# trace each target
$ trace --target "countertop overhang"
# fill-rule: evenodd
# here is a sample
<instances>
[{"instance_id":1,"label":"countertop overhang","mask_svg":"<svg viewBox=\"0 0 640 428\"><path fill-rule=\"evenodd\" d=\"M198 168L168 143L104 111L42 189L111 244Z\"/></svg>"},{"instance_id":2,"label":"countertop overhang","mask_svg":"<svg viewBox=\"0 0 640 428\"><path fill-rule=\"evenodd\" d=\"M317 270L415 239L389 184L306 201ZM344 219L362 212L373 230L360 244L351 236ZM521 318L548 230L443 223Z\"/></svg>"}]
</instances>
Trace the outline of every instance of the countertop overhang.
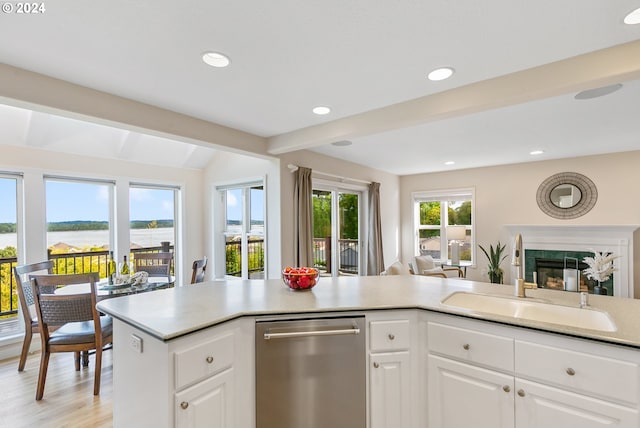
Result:
<instances>
[{"instance_id":1,"label":"countertop overhang","mask_svg":"<svg viewBox=\"0 0 640 428\"><path fill-rule=\"evenodd\" d=\"M135 327L160 340L167 341L244 316L272 316L334 312L404 309L420 309L446 313L623 345L640 348L640 300L589 295L590 308L606 311L615 322L618 331L606 332L471 311L441 304L442 300L454 292L466 292L507 296L513 296L513 286L492 284L465 280L409 275L405 276L382 276L321 278L317 286L308 291L297 292L287 289L280 280L241 280L214 281L104 300L98 303L98 310ZM540 289L526 290L528 297L544 299L560 305L579 307L580 295L576 293Z\"/></svg>"}]
</instances>

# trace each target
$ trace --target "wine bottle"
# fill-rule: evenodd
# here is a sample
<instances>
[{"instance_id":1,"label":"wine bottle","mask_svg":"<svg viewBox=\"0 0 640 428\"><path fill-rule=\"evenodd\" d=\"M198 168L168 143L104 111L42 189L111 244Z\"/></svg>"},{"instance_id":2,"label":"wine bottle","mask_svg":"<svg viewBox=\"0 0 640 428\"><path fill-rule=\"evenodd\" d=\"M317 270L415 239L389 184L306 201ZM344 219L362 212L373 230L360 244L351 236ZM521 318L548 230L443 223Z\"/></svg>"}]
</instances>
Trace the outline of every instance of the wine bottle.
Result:
<instances>
[{"instance_id":1,"label":"wine bottle","mask_svg":"<svg viewBox=\"0 0 640 428\"><path fill-rule=\"evenodd\" d=\"M128 262L127 261L127 256L125 255L123 259L123 262L121 268L120 273L122 276L126 276L130 275L130 271Z\"/></svg>"},{"instance_id":2,"label":"wine bottle","mask_svg":"<svg viewBox=\"0 0 640 428\"><path fill-rule=\"evenodd\" d=\"M117 272L117 268L116 263L113 256L113 251L109 251L109 258L107 262L107 266L108 284L113 285L115 281L115 277Z\"/></svg>"}]
</instances>

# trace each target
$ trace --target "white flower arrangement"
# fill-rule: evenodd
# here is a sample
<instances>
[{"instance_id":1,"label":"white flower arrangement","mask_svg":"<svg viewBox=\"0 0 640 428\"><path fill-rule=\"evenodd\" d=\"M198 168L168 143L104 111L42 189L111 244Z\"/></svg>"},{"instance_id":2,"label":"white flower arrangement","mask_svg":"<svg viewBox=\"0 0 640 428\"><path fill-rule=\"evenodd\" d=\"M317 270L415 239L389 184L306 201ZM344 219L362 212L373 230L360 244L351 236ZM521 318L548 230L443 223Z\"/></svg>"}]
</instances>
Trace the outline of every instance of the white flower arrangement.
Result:
<instances>
[{"instance_id":1,"label":"white flower arrangement","mask_svg":"<svg viewBox=\"0 0 640 428\"><path fill-rule=\"evenodd\" d=\"M594 252L594 257L586 257L582 260L590 267L584 270L584 272L588 278L599 282L603 282L608 280L613 272L617 270L613 264L613 260L619 257L609 253L599 252L589 249Z\"/></svg>"}]
</instances>

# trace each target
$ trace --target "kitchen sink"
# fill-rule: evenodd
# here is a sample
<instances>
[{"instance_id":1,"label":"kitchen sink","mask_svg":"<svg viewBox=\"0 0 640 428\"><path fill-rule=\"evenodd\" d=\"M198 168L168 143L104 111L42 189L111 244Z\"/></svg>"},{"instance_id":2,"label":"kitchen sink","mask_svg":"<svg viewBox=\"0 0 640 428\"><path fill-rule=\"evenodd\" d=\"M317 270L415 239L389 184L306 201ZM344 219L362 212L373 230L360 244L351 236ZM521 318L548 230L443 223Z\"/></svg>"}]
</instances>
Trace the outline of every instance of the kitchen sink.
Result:
<instances>
[{"instance_id":1,"label":"kitchen sink","mask_svg":"<svg viewBox=\"0 0 640 428\"><path fill-rule=\"evenodd\" d=\"M617 330L615 323L606 312L591 308L582 308L566 306L536 301L529 298L514 298L492 295L480 294L465 292L455 292L443 299L441 304L480 313L497 315L574 327L601 331L612 332Z\"/></svg>"}]
</instances>

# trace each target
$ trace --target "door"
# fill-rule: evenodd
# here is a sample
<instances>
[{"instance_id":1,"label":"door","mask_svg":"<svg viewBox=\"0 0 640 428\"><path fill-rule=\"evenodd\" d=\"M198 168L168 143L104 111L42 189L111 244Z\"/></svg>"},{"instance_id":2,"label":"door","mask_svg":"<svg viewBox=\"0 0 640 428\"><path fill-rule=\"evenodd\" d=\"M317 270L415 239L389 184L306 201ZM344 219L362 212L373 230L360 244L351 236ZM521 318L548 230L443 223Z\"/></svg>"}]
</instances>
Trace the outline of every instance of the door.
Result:
<instances>
[{"instance_id":1,"label":"door","mask_svg":"<svg viewBox=\"0 0 640 428\"><path fill-rule=\"evenodd\" d=\"M459 427L490 428L514 428L514 410L513 377L508 375L435 356L429 354L428 361L428 418L430 427L454 428ZM559 427L564 425L550 424L546 427L555 426ZM545 425L533 425L542 428Z\"/></svg>"},{"instance_id":2,"label":"door","mask_svg":"<svg viewBox=\"0 0 640 428\"><path fill-rule=\"evenodd\" d=\"M516 424L518 428L556 427L575 428L587 428L614 427L623 428L638 427L640 422L637 408L630 408L614 404L601 400L516 378L515 386L516 392Z\"/></svg>"},{"instance_id":3,"label":"door","mask_svg":"<svg viewBox=\"0 0 640 428\"><path fill-rule=\"evenodd\" d=\"M313 202L314 266L318 268L323 276L359 275L362 256L361 223L362 192L358 191L326 187L314 188L312 196Z\"/></svg>"},{"instance_id":4,"label":"door","mask_svg":"<svg viewBox=\"0 0 640 428\"><path fill-rule=\"evenodd\" d=\"M372 354L370 358L371 363L369 368L370 378L370 422L371 428L386 428L407 427L411 426L411 386L410 353L406 352L382 353Z\"/></svg>"},{"instance_id":5,"label":"door","mask_svg":"<svg viewBox=\"0 0 640 428\"><path fill-rule=\"evenodd\" d=\"M233 369L231 368L175 395L176 428L228 428L234 426L234 402L239 398L234 396L234 384Z\"/></svg>"}]
</instances>

